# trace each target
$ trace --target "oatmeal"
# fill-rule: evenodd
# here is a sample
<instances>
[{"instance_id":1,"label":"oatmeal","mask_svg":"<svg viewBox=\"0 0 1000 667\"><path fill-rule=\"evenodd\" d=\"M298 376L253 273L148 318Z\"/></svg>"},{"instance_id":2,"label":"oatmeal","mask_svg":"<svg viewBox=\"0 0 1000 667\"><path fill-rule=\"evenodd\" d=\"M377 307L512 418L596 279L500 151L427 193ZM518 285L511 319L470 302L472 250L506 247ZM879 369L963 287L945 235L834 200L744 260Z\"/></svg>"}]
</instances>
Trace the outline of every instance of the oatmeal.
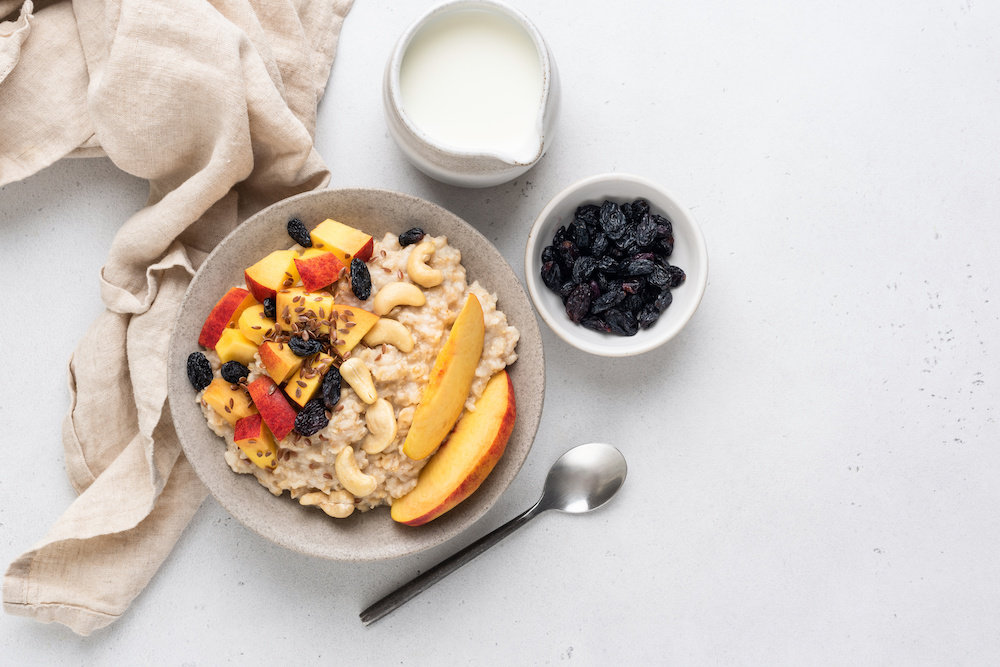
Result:
<instances>
[{"instance_id":1,"label":"oatmeal","mask_svg":"<svg viewBox=\"0 0 1000 667\"><path fill-rule=\"evenodd\" d=\"M429 457L414 461L402 449L439 355L463 306L474 297L481 308L483 321L482 352L471 379L462 411L473 411L489 380L516 360L517 331L497 308L496 297L476 281L468 284L459 249L451 247L445 237L425 236L421 242L401 247L397 236L388 232L382 240L371 239L370 257L365 249L350 261L345 252L334 280L322 289L305 289L302 284L314 278L301 258L331 261L316 237L312 250L293 245L289 271L279 271L286 255L273 254L247 271L247 283L256 298L265 294L268 280L272 281L275 302L247 297L241 317L229 320L217 344L203 353L212 369L212 383L197 394L209 427L226 441L225 460L236 473L251 474L276 496L287 490L292 498L338 517L392 503L413 489ZM370 294L356 295L359 270L370 276ZM245 379L230 385L234 368L245 369ZM340 386L339 400L329 401L337 378ZM259 398L253 405L245 397L248 391ZM227 379L222 378L223 361L227 361ZM293 354L296 350L310 352L305 358ZM267 439L273 431L273 448Z\"/></svg>"}]
</instances>

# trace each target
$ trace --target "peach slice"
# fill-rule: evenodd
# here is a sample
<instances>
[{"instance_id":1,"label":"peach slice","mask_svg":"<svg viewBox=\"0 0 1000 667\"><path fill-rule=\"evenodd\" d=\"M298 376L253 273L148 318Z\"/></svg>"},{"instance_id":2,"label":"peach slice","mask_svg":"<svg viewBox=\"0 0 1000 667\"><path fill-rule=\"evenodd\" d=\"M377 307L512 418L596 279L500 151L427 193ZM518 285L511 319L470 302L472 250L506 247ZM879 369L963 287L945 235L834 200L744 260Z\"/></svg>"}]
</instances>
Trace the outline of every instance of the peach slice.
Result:
<instances>
[{"instance_id":1,"label":"peach slice","mask_svg":"<svg viewBox=\"0 0 1000 667\"><path fill-rule=\"evenodd\" d=\"M334 307L334 297L326 292L311 292L303 287L291 287L278 291L276 298L276 313L279 328L287 331L291 329L291 324L303 315L311 319L327 320ZM320 326L320 333L329 334L329 326ZM296 312L298 308L304 309Z\"/></svg>"},{"instance_id":2,"label":"peach slice","mask_svg":"<svg viewBox=\"0 0 1000 667\"><path fill-rule=\"evenodd\" d=\"M515 422L516 410L513 386L506 371L500 371L491 378L472 412L465 413L446 442L438 450L421 471L417 484L408 494L392 503L391 516L395 521L413 526L424 524L448 511L474 492L488 476L504 452Z\"/></svg>"},{"instance_id":3,"label":"peach slice","mask_svg":"<svg viewBox=\"0 0 1000 667\"><path fill-rule=\"evenodd\" d=\"M295 410L289 403L284 393L280 391L275 383L271 378L262 375L248 385L248 391L264 422L276 438L280 441L293 430L297 414Z\"/></svg>"},{"instance_id":4,"label":"peach slice","mask_svg":"<svg viewBox=\"0 0 1000 667\"><path fill-rule=\"evenodd\" d=\"M334 253L314 248L310 248L304 251L300 257L296 258L294 262L304 288L309 291L317 291L331 284L339 279L341 269L345 268L343 264Z\"/></svg>"},{"instance_id":5,"label":"peach slice","mask_svg":"<svg viewBox=\"0 0 1000 667\"><path fill-rule=\"evenodd\" d=\"M480 302L474 294L470 294L435 362L421 400L414 414L413 421L403 446L403 453L410 458L416 460L422 459L434 452L451 430L461 413L472 383L483 350L485 331L484 318Z\"/></svg>"},{"instance_id":6,"label":"peach slice","mask_svg":"<svg viewBox=\"0 0 1000 667\"><path fill-rule=\"evenodd\" d=\"M219 340L216 344L216 352L223 363L234 360L248 367L253 360L258 347L255 343L242 334L238 328L228 328L223 331Z\"/></svg>"},{"instance_id":7,"label":"peach slice","mask_svg":"<svg viewBox=\"0 0 1000 667\"><path fill-rule=\"evenodd\" d=\"M345 266L349 266L352 259L356 258L366 261L370 258L373 250L373 238L369 235L354 228L331 219L327 219L312 230L310 234L315 249L325 250L334 253Z\"/></svg>"},{"instance_id":8,"label":"peach slice","mask_svg":"<svg viewBox=\"0 0 1000 667\"><path fill-rule=\"evenodd\" d=\"M285 391L290 399L302 407L315 396L325 374L332 365L334 358L323 353L319 353L305 362L288 380Z\"/></svg>"},{"instance_id":9,"label":"peach slice","mask_svg":"<svg viewBox=\"0 0 1000 667\"><path fill-rule=\"evenodd\" d=\"M342 304L333 304L333 309L339 315L335 323L336 328L331 334L331 338L336 337L335 349L342 358L352 350L380 319L380 317L369 311L353 306Z\"/></svg>"},{"instance_id":10,"label":"peach slice","mask_svg":"<svg viewBox=\"0 0 1000 667\"><path fill-rule=\"evenodd\" d=\"M231 425L235 425L240 419L257 412L246 391L241 388L233 389L230 383L221 378L215 378L205 390L201 398L218 414L222 417Z\"/></svg>"},{"instance_id":11,"label":"peach slice","mask_svg":"<svg viewBox=\"0 0 1000 667\"><path fill-rule=\"evenodd\" d=\"M240 332L248 339L258 346L263 343L264 337L269 331L273 331L276 326L275 321L264 314L264 305L257 304L246 309L240 317L238 324Z\"/></svg>"},{"instance_id":12,"label":"peach slice","mask_svg":"<svg viewBox=\"0 0 1000 667\"><path fill-rule=\"evenodd\" d=\"M266 341L258 348L261 361L273 381L279 384L283 382L300 368L303 362L303 358L297 356L287 344L270 341Z\"/></svg>"},{"instance_id":13,"label":"peach slice","mask_svg":"<svg viewBox=\"0 0 1000 667\"><path fill-rule=\"evenodd\" d=\"M260 414L253 414L239 420L235 425L234 442L251 461L261 468L266 469L274 469L277 464L277 448L273 437L264 423Z\"/></svg>"},{"instance_id":14,"label":"peach slice","mask_svg":"<svg viewBox=\"0 0 1000 667\"><path fill-rule=\"evenodd\" d=\"M253 296L248 291L241 288L231 288L216 304L207 317L199 336L199 344L208 349L214 349L222 333L233 323L237 322L247 308L257 303Z\"/></svg>"},{"instance_id":15,"label":"peach slice","mask_svg":"<svg viewBox=\"0 0 1000 667\"><path fill-rule=\"evenodd\" d=\"M292 280L294 285L297 275L293 259L298 255L294 250L279 250L271 253L244 271L244 276L247 287L257 300L261 302L266 298L271 298L283 287L285 280Z\"/></svg>"}]
</instances>

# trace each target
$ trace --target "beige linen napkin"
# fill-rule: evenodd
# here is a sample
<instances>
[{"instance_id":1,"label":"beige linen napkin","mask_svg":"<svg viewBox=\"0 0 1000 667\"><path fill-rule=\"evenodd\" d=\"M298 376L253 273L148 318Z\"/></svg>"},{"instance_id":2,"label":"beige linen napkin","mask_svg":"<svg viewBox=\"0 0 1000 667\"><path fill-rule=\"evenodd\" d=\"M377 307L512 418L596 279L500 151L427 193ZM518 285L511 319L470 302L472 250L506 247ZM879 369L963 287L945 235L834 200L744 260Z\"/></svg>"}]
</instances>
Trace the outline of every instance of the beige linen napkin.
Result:
<instances>
[{"instance_id":1,"label":"beige linen napkin","mask_svg":"<svg viewBox=\"0 0 1000 667\"><path fill-rule=\"evenodd\" d=\"M80 495L41 541L10 565L3 583L4 610L46 622L57 621L84 635L113 622L148 583L207 494L180 450L166 401L167 345L173 319L194 269L217 242L247 216L286 196L327 185L330 176L313 146L317 104L325 88L342 24L353 0L80 0L59 2L0 0L0 49L0 185L21 179L65 156L107 155L119 168L151 181L148 205L127 221L116 235L99 281L107 311L94 322L70 360L71 406L63 427L67 471Z\"/></svg>"}]
</instances>

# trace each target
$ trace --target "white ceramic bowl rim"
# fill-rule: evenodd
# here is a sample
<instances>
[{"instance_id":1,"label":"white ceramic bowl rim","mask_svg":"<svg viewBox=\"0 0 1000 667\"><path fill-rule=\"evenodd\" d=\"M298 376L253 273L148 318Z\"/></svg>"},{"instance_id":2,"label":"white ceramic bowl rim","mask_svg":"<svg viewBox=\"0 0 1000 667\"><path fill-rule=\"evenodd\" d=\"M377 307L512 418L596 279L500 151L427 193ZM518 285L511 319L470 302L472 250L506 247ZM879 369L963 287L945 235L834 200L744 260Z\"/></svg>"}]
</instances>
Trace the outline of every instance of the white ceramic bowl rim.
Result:
<instances>
[{"instance_id":1,"label":"white ceramic bowl rim","mask_svg":"<svg viewBox=\"0 0 1000 667\"><path fill-rule=\"evenodd\" d=\"M498 0L451 0L431 8L411 24L399 38L389 60L390 99L404 126L423 142L449 154L461 157L490 157L509 164L524 166L532 164L540 158L544 149L544 115L550 93L551 67L545 43L539 31L523 13L511 6ZM539 139L538 152L530 161L522 162L496 151L477 151L460 148L439 140L431 136L409 118L403 105L399 78L403 57L414 36L432 20L447 12L476 8L499 12L515 20L531 37L540 59L543 75L543 88L536 119L536 129Z\"/></svg>"},{"instance_id":2,"label":"white ceramic bowl rim","mask_svg":"<svg viewBox=\"0 0 1000 667\"><path fill-rule=\"evenodd\" d=\"M538 215L529 234L525 252L525 277L527 286L537 312L555 334L574 347L595 355L611 357L633 356L652 350L671 339L685 326L699 306L707 286L708 256L704 236L689 210L663 187L643 177L626 173L606 173L585 178L573 183L554 196ZM689 275L684 287L695 291L686 298L687 307L676 320L672 327L657 329L661 322L631 338L617 337L633 344L610 347L589 341L576 334L577 327L588 334L602 335L570 322L563 311L554 313L544 306L539 289L549 289L540 284L540 249L549 243L551 239L539 239L544 223L568 198L580 196L579 192L587 187L609 181L635 184L656 193L671 204L690 224L690 230L685 230L693 247L695 263L702 268L694 279ZM676 234L678 221L673 219ZM662 208L651 201L653 208ZM646 332L654 335L643 336ZM563 318L557 321L559 314Z\"/></svg>"}]
</instances>

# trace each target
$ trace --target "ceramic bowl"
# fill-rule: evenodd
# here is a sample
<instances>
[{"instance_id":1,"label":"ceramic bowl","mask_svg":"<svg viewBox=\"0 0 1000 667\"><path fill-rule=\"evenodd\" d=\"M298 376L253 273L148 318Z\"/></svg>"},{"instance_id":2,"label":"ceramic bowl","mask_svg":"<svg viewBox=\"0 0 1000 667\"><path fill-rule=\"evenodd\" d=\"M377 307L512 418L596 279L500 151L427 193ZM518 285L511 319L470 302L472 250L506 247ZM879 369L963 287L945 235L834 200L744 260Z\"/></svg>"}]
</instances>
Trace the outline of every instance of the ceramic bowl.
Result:
<instances>
[{"instance_id":1,"label":"ceramic bowl","mask_svg":"<svg viewBox=\"0 0 1000 667\"><path fill-rule=\"evenodd\" d=\"M435 546L465 530L490 508L514 478L529 452L540 418L544 388L544 361L538 327L529 301L512 269L486 238L455 215L422 199L391 191L371 189L345 189L310 192L290 198L259 212L226 237L204 262L192 280L174 325L169 356L169 396L171 412L185 455L217 501L246 526L282 546L309 555L344 561L382 560L407 555ZM509 368L517 400L517 420L503 457L478 490L452 510L420 528L393 523L386 506L334 520L315 508L301 506L286 495L275 497L251 475L235 474L224 461L225 444L208 428L186 374L186 357L199 348L197 341L201 326L214 304L229 287L243 285L243 269L275 249L292 246L285 224L292 216L302 219L310 229L329 216L380 238L388 231L399 233L416 225L435 235L446 235L452 245L461 250L469 281L477 279L498 295L498 305L522 335L516 349L520 359Z\"/></svg>"},{"instance_id":2,"label":"ceramic bowl","mask_svg":"<svg viewBox=\"0 0 1000 667\"><path fill-rule=\"evenodd\" d=\"M537 28L518 10L498 0L453 0L431 8L407 28L397 41L386 66L383 82L383 106L389 132L408 160L418 169L429 176L443 182L464 187L487 187L502 184L524 173L540 160L551 143L560 107L560 85L555 60ZM468 11L483 11L501 14L519 24L533 41L540 57L544 81L535 127L539 135L538 148L530 157L507 155L497 152L476 152L449 145L429 135L408 116L403 104L400 86L400 70L407 48L421 30L436 20L447 15Z\"/></svg>"},{"instance_id":3,"label":"ceramic bowl","mask_svg":"<svg viewBox=\"0 0 1000 667\"><path fill-rule=\"evenodd\" d=\"M528 290L538 312L553 332L569 344L592 354L613 357L631 356L649 351L665 343L677 335L693 316L701 301L707 284L708 256L703 234L690 212L662 187L641 177L626 174L612 173L587 178L572 184L554 197L537 216L528 238L525 254L525 273ZM649 203L651 211L672 220L675 243L674 252L668 261L686 271L686 281L672 290L673 302L650 328L641 330L634 336L629 337L594 331L572 322L567 315L560 296L545 286L540 277L541 253L544 247L552 243L553 235L560 226L568 226L574 219L577 207L587 204L601 205L606 199L621 203L633 201L638 198L644 199Z\"/></svg>"}]
</instances>

